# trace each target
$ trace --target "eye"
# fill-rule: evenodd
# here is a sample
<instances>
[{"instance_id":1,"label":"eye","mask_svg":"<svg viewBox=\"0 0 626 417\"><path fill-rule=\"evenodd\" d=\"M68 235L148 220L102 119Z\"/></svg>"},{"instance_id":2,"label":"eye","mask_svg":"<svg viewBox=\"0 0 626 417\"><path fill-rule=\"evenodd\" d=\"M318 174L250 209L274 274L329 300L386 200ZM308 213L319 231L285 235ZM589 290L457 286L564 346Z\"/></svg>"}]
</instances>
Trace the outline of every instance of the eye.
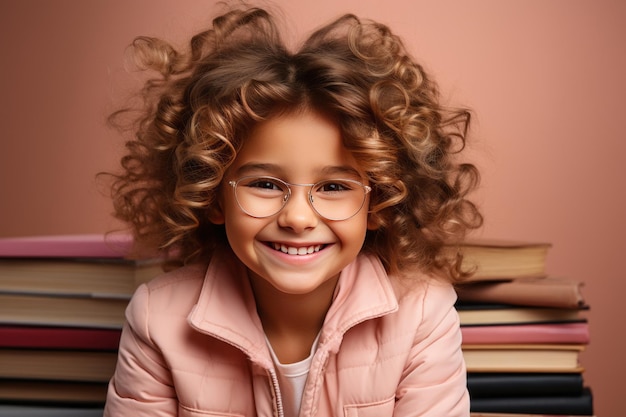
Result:
<instances>
[{"instance_id":1,"label":"eye","mask_svg":"<svg viewBox=\"0 0 626 417\"><path fill-rule=\"evenodd\" d=\"M270 190L282 190L282 185L278 182L274 180L263 178L258 179L251 180L243 185L247 186L246 187L263 189Z\"/></svg>"},{"instance_id":2,"label":"eye","mask_svg":"<svg viewBox=\"0 0 626 417\"><path fill-rule=\"evenodd\" d=\"M350 191L354 189L355 185L348 181L342 180L330 180L320 183L316 189L316 192L327 193L333 193L337 192Z\"/></svg>"},{"instance_id":3,"label":"eye","mask_svg":"<svg viewBox=\"0 0 626 417\"><path fill-rule=\"evenodd\" d=\"M280 196L288 192L288 189L286 185L278 179L270 177L249 177L241 180L240 184L248 193L252 193L259 196L263 195L267 197L272 196Z\"/></svg>"}]
</instances>

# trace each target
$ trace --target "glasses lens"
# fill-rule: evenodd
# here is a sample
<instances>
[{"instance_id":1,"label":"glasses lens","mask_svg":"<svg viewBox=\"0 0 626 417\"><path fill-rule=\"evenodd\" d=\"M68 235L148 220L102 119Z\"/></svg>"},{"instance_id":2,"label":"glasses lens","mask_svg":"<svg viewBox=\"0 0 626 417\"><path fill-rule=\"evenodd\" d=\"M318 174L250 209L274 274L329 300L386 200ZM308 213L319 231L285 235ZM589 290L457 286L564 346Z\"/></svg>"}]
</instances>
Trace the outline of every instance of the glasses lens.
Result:
<instances>
[{"instance_id":1,"label":"glasses lens","mask_svg":"<svg viewBox=\"0 0 626 417\"><path fill-rule=\"evenodd\" d=\"M339 179L341 180L328 180L319 182L310 187L310 202L314 210L321 216L329 220L346 220L357 214L363 206L370 188L354 180ZM241 209L250 216L261 218L272 216L280 212L287 202L291 194L288 184L276 178L270 177L245 177L231 184L235 190L235 197ZM291 186L311 186L303 184L291 184Z\"/></svg>"},{"instance_id":2,"label":"glasses lens","mask_svg":"<svg viewBox=\"0 0 626 417\"><path fill-rule=\"evenodd\" d=\"M330 220L345 220L354 216L360 211L364 203L367 192L365 188L360 182L352 180L327 180L315 184L311 190L311 201L312 205L318 214Z\"/></svg>"},{"instance_id":3,"label":"glasses lens","mask_svg":"<svg viewBox=\"0 0 626 417\"><path fill-rule=\"evenodd\" d=\"M269 177L244 177L237 182L235 188L235 197L242 210L253 217L269 217L279 212L287 201L289 194L289 190L286 184L277 179Z\"/></svg>"}]
</instances>

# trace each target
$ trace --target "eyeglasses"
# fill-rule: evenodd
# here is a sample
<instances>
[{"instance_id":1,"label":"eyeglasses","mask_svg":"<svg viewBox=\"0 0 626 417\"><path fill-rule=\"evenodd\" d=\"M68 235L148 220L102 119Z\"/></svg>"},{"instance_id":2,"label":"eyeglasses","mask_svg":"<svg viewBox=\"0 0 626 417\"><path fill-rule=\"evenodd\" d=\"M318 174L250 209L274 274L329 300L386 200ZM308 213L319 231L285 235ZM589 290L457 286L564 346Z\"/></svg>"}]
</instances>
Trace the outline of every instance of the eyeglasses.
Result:
<instances>
[{"instance_id":1,"label":"eyeglasses","mask_svg":"<svg viewBox=\"0 0 626 417\"><path fill-rule=\"evenodd\" d=\"M247 176L236 180L229 181L229 185L233 187L236 201L243 212L252 217L259 218L266 218L277 214L285 207L292 193L291 186L310 187L308 194L308 202L316 213L327 220L336 221L346 220L356 215L362 209L367 195L372 188L358 181L349 179L333 179L325 180L312 184L296 184L288 183L280 179L268 176Z\"/></svg>"}]
</instances>

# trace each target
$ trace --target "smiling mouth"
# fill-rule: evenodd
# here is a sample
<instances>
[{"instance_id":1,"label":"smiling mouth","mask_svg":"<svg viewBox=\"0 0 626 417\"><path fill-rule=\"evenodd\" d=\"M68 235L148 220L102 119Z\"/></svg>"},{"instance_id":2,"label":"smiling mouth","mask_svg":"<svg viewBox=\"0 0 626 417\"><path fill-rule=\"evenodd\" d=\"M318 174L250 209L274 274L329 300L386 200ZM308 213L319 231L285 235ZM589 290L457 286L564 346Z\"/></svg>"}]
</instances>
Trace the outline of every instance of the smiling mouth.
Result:
<instances>
[{"instance_id":1,"label":"smiling mouth","mask_svg":"<svg viewBox=\"0 0 626 417\"><path fill-rule=\"evenodd\" d=\"M276 250L290 255L306 255L318 252L327 245L315 245L299 247L293 247L278 243L271 243L268 245Z\"/></svg>"}]
</instances>

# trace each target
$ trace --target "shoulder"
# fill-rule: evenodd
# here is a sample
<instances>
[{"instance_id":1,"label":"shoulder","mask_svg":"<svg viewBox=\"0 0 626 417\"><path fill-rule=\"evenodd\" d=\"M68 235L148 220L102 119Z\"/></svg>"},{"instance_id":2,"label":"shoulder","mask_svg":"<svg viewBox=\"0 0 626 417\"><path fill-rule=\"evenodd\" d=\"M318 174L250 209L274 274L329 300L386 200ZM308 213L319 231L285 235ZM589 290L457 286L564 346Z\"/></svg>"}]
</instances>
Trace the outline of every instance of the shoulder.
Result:
<instances>
[{"instance_id":1,"label":"shoulder","mask_svg":"<svg viewBox=\"0 0 626 417\"><path fill-rule=\"evenodd\" d=\"M206 274L207 268L207 264L192 264L194 265L185 266L172 271L161 274L152 280L139 286L135 292L128 306L127 313L127 318L130 322L134 318L138 318L151 312L162 313L174 310L189 311L196 302L200 293Z\"/></svg>"},{"instance_id":2,"label":"shoulder","mask_svg":"<svg viewBox=\"0 0 626 417\"><path fill-rule=\"evenodd\" d=\"M428 309L437 309L438 306L445 306L454 305L457 299L457 295L452 284L437 277L420 272L415 272L413 276L409 277L388 276L398 301L401 305L417 307Z\"/></svg>"},{"instance_id":3,"label":"shoulder","mask_svg":"<svg viewBox=\"0 0 626 417\"><path fill-rule=\"evenodd\" d=\"M424 275L415 277L414 281L399 280L394 277L390 277L398 302L398 316L410 323L415 323L417 332L427 332L440 325L453 328L458 325L458 317L455 307L457 296L452 284L430 276Z\"/></svg>"},{"instance_id":4,"label":"shoulder","mask_svg":"<svg viewBox=\"0 0 626 417\"><path fill-rule=\"evenodd\" d=\"M205 277L208 265L203 263L197 263L178 268L160 275L145 284L145 289L151 293L155 294L164 293L175 291L181 288L189 289L191 287L201 287L203 281Z\"/></svg>"}]
</instances>

